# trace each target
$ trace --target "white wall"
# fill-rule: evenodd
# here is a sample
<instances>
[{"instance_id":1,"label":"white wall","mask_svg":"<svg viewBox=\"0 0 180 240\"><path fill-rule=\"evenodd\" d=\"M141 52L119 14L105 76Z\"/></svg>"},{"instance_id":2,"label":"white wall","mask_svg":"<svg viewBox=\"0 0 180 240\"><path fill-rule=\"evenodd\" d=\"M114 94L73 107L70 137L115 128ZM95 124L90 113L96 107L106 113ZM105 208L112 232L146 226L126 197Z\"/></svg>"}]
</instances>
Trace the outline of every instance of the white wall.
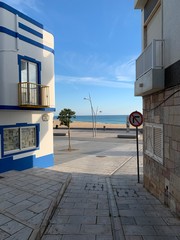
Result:
<instances>
[{"instance_id":1,"label":"white wall","mask_svg":"<svg viewBox=\"0 0 180 240\"><path fill-rule=\"evenodd\" d=\"M179 15L180 7L180 0L162 0L160 8L157 11L150 21L147 26L147 46L151 43L153 39L161 39L165 40L165 49L164 53L165 64L165 68L174 63L180 59L180 13ZM142 12L142 24L143 22L143 10Z\"/></svg>"},{"instance_id":2,"label":"white wall","mask_svg":"<svg viewBox=\"0 0 180 240\"><path fill-rule=\"evenodd\" d=\"M153 39L162 39L162 11L161 7L160 7L155 14L147 26L147 46L151 43Z\"/></svg>"},{"instance_id":3,"label":"white wall","mask_svg":"<svg viewBox=\"0 0 180 240\"><path fill-rule=\"evenodd\" d=\"M43 85L50 86L50 107L55 107L54 90L54 54L48 51L16 38L4 33L0 33L0 70L0 82L1 86L0 91L0 105L9 105L18 106L18 88L19 76L18 55L27 56L33 58L37 61L41 62L42 69L41 70L41 84ZM46 31L23 19L19 17L17 18L15 14L11 13L4 9L0 8L0 25L15 32L18 30L18 33L35 41L45 45L53 49L54 47L54 39L52 35ZM17 29L17 24L16 20L37 31L43 34L43 38L40 38L20 28Z\"/></svg>"},{"instance_id":4,"label":"white wall","mask_svg":"<svg viewBox=\"0 0 180 240\"><path fill-rule=\"evenodd\" d=\"M172 64L180 59L180 0L163 0L163 22L164 28L163 28L165 43L165 67L166 67Z\"/></svg>"},{"instance_id":5,"label":"white wall","mask_svg":"<svg viewBox=\"0 0 180 240\"><path fill-rule=\"evenodd\" d=\"M41 62L41 84L45 85L50 87L50 107L55 107L54 78L54 54L51 52L26 42L4 33L0 33L0 101L0 105L9 106L18 106L18 90L19 76L18 55L26 56L34 59L37 61ZM40 123L40 149L33 152L26 153L26 156L36 155L37 158L43 156L53 153L53 113L51 112L28 110L23 110L23 107L22 110L0 110L0 125L14 125L17 123L22 123L33 124ZM17 18L16 15L4 9L0 8L0 25L15 32L18 30L18 33L35 41L45 45L50 48L54 49L54 39L52 35L46 31L35 25L19 17ZM17 19L18 21L31 28L43 34L43 38L40 38L31 33L19 28L17 30ZM49 117L49 121L42 121L42 115L47 113ZM16 155L16 159L24 157L22 153L18 155Z\"/></svg>"},{"instance_id":6,"label":"white wall","mask_svg":"<svg viewBox=\"0 0 180 240\"><path fill-rule=\"evenodd\" d=\"M31 156L32 155L36 155L36 157L38 157L46 155L53 153L53 113L47 113L49 117L49 121L43 121L42 119L42 115L46 113L44 112L34 111L35 112L29 111L25 111L27 112L22 111L2 110L1 109L0 125L14 125L17 123L21 123L34 124L39 123L40 125L40 149L33 152L33 151L26 154L27 155ZM20 154L16 156L16 160L19 156L20 159L22 156L22 154Z\"/></svg>"}]
</instances>

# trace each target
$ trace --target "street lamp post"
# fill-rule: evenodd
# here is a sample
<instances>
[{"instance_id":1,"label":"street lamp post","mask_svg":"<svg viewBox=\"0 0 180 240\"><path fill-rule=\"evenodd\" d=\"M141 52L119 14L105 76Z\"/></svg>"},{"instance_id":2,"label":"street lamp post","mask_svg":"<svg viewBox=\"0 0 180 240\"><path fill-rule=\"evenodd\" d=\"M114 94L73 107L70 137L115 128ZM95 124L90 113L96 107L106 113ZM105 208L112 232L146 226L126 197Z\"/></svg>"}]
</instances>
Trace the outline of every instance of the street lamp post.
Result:
<instances>
[{"instance_id":1,"label":"street lamp post","mask_svg":"<svg viewBox=\"0 0 180 240\"><path fill-rule=\"evenodd\" d=\"M103 111L99 111L97 106L96 111L95 113L94 111L94 115L95 129L95 137L97 133L97 117L98 113L101 113Z\"/></svg>"},{"instance_id":2,"label":"street lamp post","mask_svg":"<svg viewBox=\"0 0 180 240\"><path fill-rule=\"evenodd\" d=\"M91 110L92 120L92 129L93 137L95 137L95 128L94 123L95 125L94 118L94 111L91 98L90 94L89 93L89 98L84 98L84 100L88 100L90 103Z\"/></svg>"}]
</instances>

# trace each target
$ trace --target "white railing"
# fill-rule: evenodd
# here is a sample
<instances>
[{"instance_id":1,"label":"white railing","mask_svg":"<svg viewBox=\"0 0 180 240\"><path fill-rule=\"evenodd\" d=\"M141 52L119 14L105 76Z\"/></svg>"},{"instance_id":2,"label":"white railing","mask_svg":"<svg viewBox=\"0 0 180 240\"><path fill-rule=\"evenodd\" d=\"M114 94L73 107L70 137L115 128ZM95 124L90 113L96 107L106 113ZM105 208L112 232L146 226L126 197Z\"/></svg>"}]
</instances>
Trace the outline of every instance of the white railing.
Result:
<instances>
[{"instance_id":1,"label":"white railing","mask_svg":"<svg viewBox=\"0 0 180 240\"><path fill-rule=\"evenodd\" d=\"M151 69L162 69L164 65L164 58L163 54L164 50L164 40L153 40L151 44L147 47L145 49L141 55L137 58L136 63L136 79L138 79L147 72Z\"/></svg>"}]
</instances>

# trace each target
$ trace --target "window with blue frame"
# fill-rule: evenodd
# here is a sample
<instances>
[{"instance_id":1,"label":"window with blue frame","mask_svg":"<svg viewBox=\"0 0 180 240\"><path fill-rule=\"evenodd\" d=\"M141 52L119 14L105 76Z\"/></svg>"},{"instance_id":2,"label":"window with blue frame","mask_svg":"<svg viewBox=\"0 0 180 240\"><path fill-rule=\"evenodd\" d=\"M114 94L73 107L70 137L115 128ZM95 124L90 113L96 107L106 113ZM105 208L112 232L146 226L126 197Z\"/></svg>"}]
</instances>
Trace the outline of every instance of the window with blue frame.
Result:
<instances>
[{"instance_id":1,"label":"window with blue frame","mask_svg":"<svg viewBox=\"0 0 180 240\"><path fill-rule=\"evenodd\" d=\"M3 141L2 151L4 156L16 154L18 153L18 154L22 152L31 151L37 148L38 148L39 142L39 124L31 125L33 124L29 125L24 125L19 126L15 125L11 126L3 126L2 133L3 137Z\"/></svg>"},{"instance_id":2,"label":"window with blue frame","mask_svg":"<svg viewBox=\"0 0 180 240\"><path fill-rule=\"evenodd\" d=\"M41 84L40 72L41 70L41 62L36 60L36 59L26 56L20 55L18 55L18 62L20 75L18 76L20 77L19 82L30 82L38 84Z\"/></svg>"},{"instance_id":3,"label":"window with blue frame","mask_svg":"<svg viewBox=\"0 0 180 240\"><path fill-rule=\"evenodd\" d=\"M24 105L40 105L40 100L41 86L40 88L41 81L40 77L41 63L38 61L29 57L25 56L18 55L18 59L20 78L20 89L21 97L20 95L21 104Z\"/></svg>"},{"instance_id":4,"label":"window with blue frame","mask_svg":"<svg viewBox=\"0 0 180 240\"><path fill-rule=\"evenodd\" d=\"M37 75L38 71L37 72L38 68L38 67L37 63L35 63L22 59L21 62L21 82L29 82L33 83L38 84L39 80L38 82L38 73Z\"/></svg>"}]
</instances>

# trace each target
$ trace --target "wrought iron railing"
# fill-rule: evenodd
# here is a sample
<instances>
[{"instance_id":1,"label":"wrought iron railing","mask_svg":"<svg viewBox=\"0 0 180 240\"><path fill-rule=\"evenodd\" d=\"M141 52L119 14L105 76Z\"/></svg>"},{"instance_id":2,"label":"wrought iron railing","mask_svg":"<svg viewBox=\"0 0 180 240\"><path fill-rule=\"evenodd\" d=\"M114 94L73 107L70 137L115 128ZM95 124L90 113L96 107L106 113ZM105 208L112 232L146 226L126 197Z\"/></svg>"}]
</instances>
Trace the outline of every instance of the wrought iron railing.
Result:
<instances>
[{"instance_id":1,"label":"wrought iron railing","mask_svg":"<svg viewBox=\"0 0 180 240\"><path fill-rule=\"evenodd\" d=\"M164 66L164 58L163 54L164 50L164 41L162 40L153 40L151 44L147 47L146 48L141 55L137 58L136 63L136 79L138 79L147 72L151 69L162 69Z\"/></svg>"},{"instance_id":2,"label":"wrought iron railing","mask_svg":"<svg viewBox=\"0 0 180 240\"><path fill-rule=\"evenodd\" d=\"M22 82L24 83L18 83L19 99L19 106L34 107L48 107L50 106L49 87L50 86L46 86L39 84L32 83L26 82Z\"/></svg>"}]
</instances>

